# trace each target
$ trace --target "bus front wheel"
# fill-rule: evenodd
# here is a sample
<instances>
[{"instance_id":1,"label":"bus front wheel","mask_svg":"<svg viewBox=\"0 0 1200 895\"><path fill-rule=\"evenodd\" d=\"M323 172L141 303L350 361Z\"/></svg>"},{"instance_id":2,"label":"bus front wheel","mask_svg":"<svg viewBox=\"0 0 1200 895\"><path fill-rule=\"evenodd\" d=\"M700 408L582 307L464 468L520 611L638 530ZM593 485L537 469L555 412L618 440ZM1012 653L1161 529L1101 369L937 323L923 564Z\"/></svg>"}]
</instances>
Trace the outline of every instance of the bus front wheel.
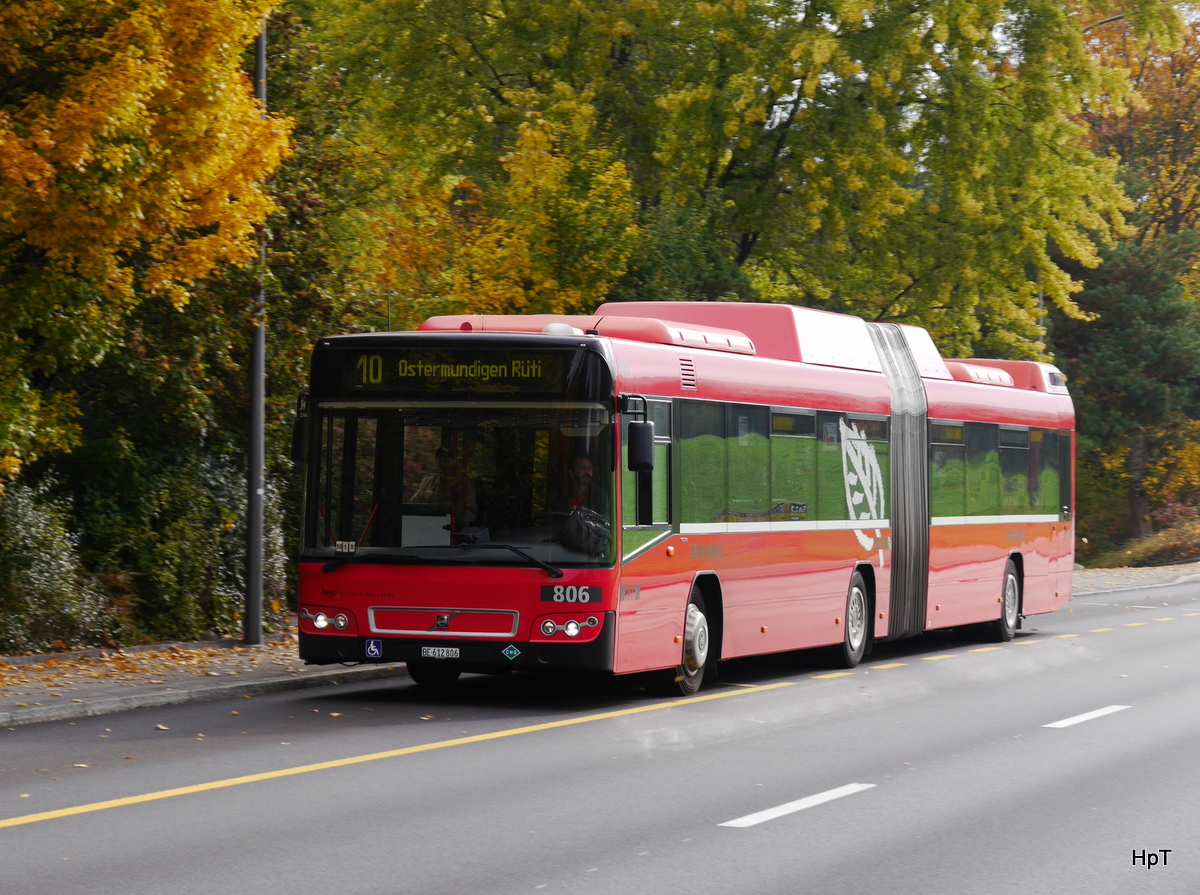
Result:
<instances>
[{"instance_id":1,"label":"bus front wheel","mask_svg":"<svg viewBox=\"0 0 1200 895\"><path fill-rule=\"evenodd\" d=\"M703 679L709 651L710 632L702 592L698 586L693 586L686 611L683 641L682 662L671 674L668 691L684 696L694 695L700 688Z\"/></svg>"}]
</instances>

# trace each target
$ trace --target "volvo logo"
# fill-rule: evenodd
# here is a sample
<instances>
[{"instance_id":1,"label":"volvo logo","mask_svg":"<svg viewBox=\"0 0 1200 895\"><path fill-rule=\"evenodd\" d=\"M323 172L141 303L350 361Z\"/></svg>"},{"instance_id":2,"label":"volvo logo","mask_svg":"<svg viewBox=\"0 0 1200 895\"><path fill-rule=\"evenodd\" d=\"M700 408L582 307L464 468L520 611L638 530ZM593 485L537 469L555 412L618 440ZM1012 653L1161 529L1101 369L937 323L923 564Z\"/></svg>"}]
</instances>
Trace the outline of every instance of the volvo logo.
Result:
<instances>
[{"instance_id":1,"label":"volvo logo","mask_svg":"<svg viewBox=\"0 0 1200 895\"><path fill-rule=\"evenodd\" d=\"M430 632L437 630L448 630L450 625L450 621L459 613L456 611L448 614L437 614L435 618L435 624L427 630Z\"/></svg>"}]
</instances>

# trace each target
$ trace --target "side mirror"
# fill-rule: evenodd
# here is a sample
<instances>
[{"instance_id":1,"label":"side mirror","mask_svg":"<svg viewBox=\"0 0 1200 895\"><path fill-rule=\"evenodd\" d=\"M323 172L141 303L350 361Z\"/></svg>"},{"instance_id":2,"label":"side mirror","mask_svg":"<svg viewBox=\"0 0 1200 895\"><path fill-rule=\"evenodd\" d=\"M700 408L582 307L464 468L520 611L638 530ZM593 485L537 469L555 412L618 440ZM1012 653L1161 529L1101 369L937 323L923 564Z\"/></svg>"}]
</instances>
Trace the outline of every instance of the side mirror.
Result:
<instances>
[{"instance_id":1,"label":"side mirror","mask_svg":"<svg viewBox=\"0 0 1200 895\"><path fill-rule=\"evenodd\" d=\"M634 472L652 472L654 467L654 423L650 421L629 421L628 426L628 468Z\"/></svg>"}]
</instances>

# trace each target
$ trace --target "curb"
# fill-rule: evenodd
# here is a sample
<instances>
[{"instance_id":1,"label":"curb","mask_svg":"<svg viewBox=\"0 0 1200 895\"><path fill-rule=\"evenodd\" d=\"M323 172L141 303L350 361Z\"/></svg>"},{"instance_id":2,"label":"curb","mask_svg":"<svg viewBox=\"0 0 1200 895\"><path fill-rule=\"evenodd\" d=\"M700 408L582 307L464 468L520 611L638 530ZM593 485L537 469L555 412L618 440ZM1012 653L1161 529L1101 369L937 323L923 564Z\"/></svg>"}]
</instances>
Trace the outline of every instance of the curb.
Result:
<instances>
[{"instance_id":1,"label":"curb","mask_svg":"<svg viewBox=\"0 0 1200 895\"><path fill-rule=\"evenodd\" d=\"M277 676L254 682L233 682L126 695L101 697L54 705L19 708L11 711L0 711L0 727L12 727L43 722L106 715L141 708L206 702L295 690L407 676L407 668L401 664L393 666L374 666L357 669L341 669L297 675Z\"/></svg>"}]
</instances>

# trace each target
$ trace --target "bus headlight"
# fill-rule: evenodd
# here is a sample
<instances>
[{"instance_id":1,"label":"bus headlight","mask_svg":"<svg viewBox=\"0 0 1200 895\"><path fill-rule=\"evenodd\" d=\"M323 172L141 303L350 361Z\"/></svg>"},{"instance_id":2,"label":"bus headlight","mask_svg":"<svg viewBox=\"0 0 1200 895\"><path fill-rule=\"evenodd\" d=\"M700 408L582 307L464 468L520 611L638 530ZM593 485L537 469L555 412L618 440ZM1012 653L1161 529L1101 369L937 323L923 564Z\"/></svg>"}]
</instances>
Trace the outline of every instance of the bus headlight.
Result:
<instances>
[{"instance_id":1,"label":"bus headlight","mask_svg":"<svg viewBox=\"0 0 1200 895\"><path fill-rule=\"evenodd\" d=\"M326 628L330 623L328 616L323 612L318 612L313 618L313 624L317 629L322 630Z\"/></svg>"},{"instance_id":2,"label":"bus headlight","mask_svg":"<svg viewBox=\"0 0 1200 895\"><path fill-rule=\"evenodd\" d=\"M349 619L345 614L340 613L333 618L333 623L336 628L343 631L349 624Z\"/></svg>"},{"instance_id":3,"label":"bus headlight","mask_svg":"<svg viewBox=\"0 0 1200 895\"><path fill-rule=\"evenodd\" d=\"M600 620L594 616L589 616L582 620L569 619L564 621L552 617L544 619L536 625L542 636L549 638L561 632L569 638L576 638L583 634L585 629L596 628L600 627Z\"/></svg>"}]
</instances>

